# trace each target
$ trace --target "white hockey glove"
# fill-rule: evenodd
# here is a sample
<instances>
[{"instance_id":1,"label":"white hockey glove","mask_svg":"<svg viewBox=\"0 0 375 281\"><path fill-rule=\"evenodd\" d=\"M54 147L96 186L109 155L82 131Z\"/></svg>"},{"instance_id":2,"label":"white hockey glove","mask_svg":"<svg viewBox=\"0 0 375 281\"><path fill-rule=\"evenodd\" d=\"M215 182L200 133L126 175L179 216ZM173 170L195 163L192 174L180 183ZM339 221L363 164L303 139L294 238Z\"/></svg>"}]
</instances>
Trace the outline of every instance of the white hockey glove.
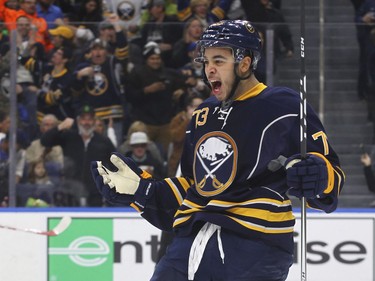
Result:
<instances>
[{"instance_id":1,"label":"white hockey glove","mask_svg":"<svg viewBox=\"0 0 375 281\"><path fill-rule=\"evenodd\" d=\"M101 161L93 161L91 164L91 169L94 180L99 191L107 201L124 204L130 204L133 200L133 196L139 187L139 186L147 184L141 179L152 177L146 172L141 170L131 158L125 157L118 153L113 153L110 158L110 160L117 169L116 171L113 171L103 165Z\"/></svg>"}]
</instances>

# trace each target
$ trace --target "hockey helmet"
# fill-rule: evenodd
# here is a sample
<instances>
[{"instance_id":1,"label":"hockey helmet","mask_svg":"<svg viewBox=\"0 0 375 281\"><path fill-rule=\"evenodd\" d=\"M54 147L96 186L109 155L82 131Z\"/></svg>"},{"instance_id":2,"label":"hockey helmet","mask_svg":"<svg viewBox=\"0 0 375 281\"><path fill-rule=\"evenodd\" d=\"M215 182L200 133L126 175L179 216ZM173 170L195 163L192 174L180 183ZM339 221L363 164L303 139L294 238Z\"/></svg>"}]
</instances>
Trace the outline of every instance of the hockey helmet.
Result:
<instances>
[{"instance_id":1,"label":"hockey helmet","mask_svg":"<svg viewBox=\"0 0 375 281\"><path fill-rule=\"evenodd\" d=\"M245 20L224 20L212 24L205 30L197 44L198 57L194 61L203 63L204 61L203 57L205 48L212 47L228 47L232 49L234 58L236 62L240 61L246 56L250 56L252 59L252 68L254 71L259 60L262 47L262 42L258 33L250 22Z\"/></svg>"}]
</instances>

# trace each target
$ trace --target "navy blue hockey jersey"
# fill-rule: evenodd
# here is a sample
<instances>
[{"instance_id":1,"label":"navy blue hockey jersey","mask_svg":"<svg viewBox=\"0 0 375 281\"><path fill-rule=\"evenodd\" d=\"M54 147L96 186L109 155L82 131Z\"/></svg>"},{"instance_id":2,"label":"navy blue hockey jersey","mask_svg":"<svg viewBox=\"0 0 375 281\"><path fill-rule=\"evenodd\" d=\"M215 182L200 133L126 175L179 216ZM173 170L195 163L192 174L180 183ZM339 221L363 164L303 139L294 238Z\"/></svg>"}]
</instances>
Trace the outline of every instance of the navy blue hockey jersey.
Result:
<instances>
[{"instance_id":1,"label":"navy blue hockey jersey","mask_svg":"<svg viewBox=\"0 0 375 281\"><path fill-rule=\"evenodd\" d=\"M142 199L136 194L136 202L133 206L141 212L144 217L159 228L168 229L173 220L173 227L177 235L187 235L194 231L207 221L250 238L265 240L290 252L293 250L293 230L295 221L290 200L287 195L286 173L283 168L272 172L268 167L269 163L280 156L289 157L300 152L300 127L299 123L300 97L294 90L282 87L267 87L261 83L235 100L226 108L222 108L220 102L214 97L208 99L195 111L187 132L184 150L181 161L183 177L166 179L152 193ZM329 143L324 128L311 107L307 106L307 151L314 153L323 158L327 163L329 179L323 198L309 199L307 206L329 212L335 211L337 205L337 199L344 182L344 174L339 165L339 159Z\"/></svg>"}]
</instances>

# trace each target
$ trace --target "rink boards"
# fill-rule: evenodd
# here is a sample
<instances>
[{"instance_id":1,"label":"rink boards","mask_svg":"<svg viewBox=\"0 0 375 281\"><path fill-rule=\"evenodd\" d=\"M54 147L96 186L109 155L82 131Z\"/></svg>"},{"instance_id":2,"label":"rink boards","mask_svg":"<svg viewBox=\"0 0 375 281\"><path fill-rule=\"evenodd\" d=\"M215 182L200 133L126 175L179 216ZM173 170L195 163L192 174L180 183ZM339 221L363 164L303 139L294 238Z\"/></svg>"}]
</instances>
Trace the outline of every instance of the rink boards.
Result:
<instances>
[{"instance_id":1,"label":"rink boards","mask_svg":"<svg viewBox=\"0 0 375 281\"><path fill-rule=\"evenodd\" d=\"M72 216L72 223L66 231L57 237L49 237L4 229L0 229L2 250L0 254L0 264L1 280L13 281L80 281L84 280L97 281L125 281L129 280L148 281L154 269L160 238L160 231L145 221L136 213L130 209L116 208L66 208L32 209L0 209L0 224L21 228L52 229L63 215ZM307 233L307 281L330 281L334 280L347 281L357 280L366 281L374 281L374 226L375 212L371 209L344 209L329 215L315 212L308 212ZM300 281L300 230L299 211L295 210L297 221L295 231L295 262L290 271L288 281Z\"/></svg>"}]
</instances>

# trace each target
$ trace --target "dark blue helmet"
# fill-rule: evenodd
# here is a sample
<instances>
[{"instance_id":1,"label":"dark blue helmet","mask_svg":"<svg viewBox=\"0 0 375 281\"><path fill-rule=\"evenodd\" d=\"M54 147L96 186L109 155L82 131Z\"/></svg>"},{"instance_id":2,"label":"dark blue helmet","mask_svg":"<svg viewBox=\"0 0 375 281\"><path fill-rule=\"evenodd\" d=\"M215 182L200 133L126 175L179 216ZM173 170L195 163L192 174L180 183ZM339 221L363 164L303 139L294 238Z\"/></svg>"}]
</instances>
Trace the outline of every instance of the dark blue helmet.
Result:
<instances>
[{"instance_id":1,"label":"dark blue helmet","mask_svg":"<svg viewBox=\"0 0 375 281\"><path fill-rule=\"evenodd\" d=\"M246 56L251 56L252 60L252 68L254 71L259 60L262 47L262 42L258 33L249 21L241 20L224 20L212 24L205 30L197 44L198 57L196 59L197 62L203 62L203 57L205 48L212 47L228 47L232 49L234 58L237 62L241 61Z\"/></svg>"}]
</instances>

